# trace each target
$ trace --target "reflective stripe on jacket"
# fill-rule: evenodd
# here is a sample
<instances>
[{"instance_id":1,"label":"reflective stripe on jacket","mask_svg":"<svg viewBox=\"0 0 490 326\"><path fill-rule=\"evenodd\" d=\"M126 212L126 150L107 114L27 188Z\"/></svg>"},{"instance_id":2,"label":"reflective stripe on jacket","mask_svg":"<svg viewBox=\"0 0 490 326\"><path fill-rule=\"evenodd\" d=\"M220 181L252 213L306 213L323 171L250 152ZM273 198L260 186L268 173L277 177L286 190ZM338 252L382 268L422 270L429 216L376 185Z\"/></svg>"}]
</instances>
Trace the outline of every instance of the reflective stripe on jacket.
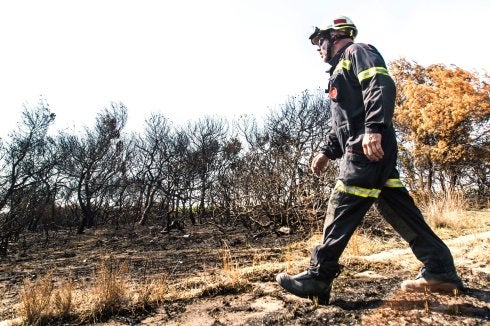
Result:
<instances>
[{"instance_id":1,"label":"reflective stripe on jacket","mask_svg":"<svg viewBox=\"0 0 490 326\"><path fill-rule=\"evenodd\" d=\"M322 151L326 155L333 160L342 157L339 179L343 181L344 185L369 189L378 189L384 186L391 173L395 169L397 146L392 121L396 91L394 82L388 72L384 60L376 48L368 44L356 43L350 43L340 50L329 63L331 65L328 92L330 99L330 108L332 112L332 131L328 136ZM382 134L382 146L385 153L384 159L379 162L370 162L363 153L362 140L365 132ZM370 198L375 192L367 194Z\"/></svg>"}]
</instances>

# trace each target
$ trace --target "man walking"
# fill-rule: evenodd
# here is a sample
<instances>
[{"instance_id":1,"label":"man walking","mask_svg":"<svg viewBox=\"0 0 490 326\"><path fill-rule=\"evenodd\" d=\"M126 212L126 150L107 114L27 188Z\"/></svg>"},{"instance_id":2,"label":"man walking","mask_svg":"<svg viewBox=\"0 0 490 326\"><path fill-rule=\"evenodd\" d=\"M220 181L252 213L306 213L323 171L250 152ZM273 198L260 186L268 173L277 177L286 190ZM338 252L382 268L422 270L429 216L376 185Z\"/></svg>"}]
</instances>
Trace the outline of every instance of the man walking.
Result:
<instances>
[{"instance_id":1,"label":"man walking","mask_svg":"<svg viewBox=\"0 0 490 326\"><path fill-rule=\"evenodd\" d=\"M322 243L314 247L309 266L306 271L294 276L283 273L276 276L278 284L287 291L301 297L310 298L317 297L320 304L328 304L333 279L340 273L339 259L353 233L370 207L375 203L384 219L407 241L416 257L424 266L415 280L404 281L400 286L407 291L449 291L463 288L463 284L456 272L452 256L448 248L426 223L421 213L400 180L396 167L397 155L397 144L392 121L395 98L395 85L379 52L371 45L353 42L358 32L353 22L346 16L334 18L325 28L317 28L309 38L312 44L316 46L322 60L330 65L328 91L332 116L332 129L320 153L315 156L311 164L312 171L319 176L329 160L341 159L338 180L330 197L324 226Z\"/></svg>"}]
</instances>

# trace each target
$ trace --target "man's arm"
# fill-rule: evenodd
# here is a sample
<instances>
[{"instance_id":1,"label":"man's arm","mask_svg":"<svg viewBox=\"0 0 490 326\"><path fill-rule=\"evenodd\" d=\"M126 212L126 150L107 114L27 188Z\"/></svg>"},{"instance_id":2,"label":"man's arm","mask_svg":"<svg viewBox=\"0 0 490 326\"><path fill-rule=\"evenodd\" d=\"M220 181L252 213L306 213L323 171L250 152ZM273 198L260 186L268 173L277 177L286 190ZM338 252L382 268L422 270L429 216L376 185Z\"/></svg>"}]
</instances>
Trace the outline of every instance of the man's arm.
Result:
<instances>
[{"instance_id":1,"label":"man's arm","mask_svg":"<svg viewBox=\"0 0 490 326\"><path fill-rule=\"evenodd\" d=\"M381 145L382 135L382 131L391 124L394 109L395 93L395 85L393 80L389 74L383 59L377 50L371 46L360 46L352 54L355 67L354 71L361 87L365 110L365 133L362 144L364 153L369 160L378 161L383 157L384 153Z\"/></svg>"},{"instance_id":2,"label":"man's arm","mask_svg":"<svg viewBox=\"0 0 490 326\"><path fill-rule=\"evenodd\" d=\"M340 144L336 135L333 130L328 134L324 145L321 149L320 153L317 154L313 159L311 165L311 169L314 174L319 176L324 169L329 159L334 160L341 157L343 153Z\"/></svg>"}]
</instances>

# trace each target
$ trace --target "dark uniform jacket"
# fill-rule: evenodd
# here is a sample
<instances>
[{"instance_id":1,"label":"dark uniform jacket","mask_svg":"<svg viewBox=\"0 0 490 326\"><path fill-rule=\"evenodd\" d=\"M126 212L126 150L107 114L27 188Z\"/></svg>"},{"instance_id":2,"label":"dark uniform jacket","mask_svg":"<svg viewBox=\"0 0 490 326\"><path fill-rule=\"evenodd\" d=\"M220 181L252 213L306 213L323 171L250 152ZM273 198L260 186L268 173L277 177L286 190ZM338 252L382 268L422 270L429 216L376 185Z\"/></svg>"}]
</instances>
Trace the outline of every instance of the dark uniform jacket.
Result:
<instances>
[{"instance_id":1,"label":"dark uniform jacket","mask_svg":"<svg viewBox=\"0 0 490 326\"><path fill-rule=\"evenodd\" d=\"M368 44L356 43L349 43L328 62L331 66L328 91L330 98L330 107L332 115L332 129L321 152L331 159L342 158L339 179L345 184L370 189L374 188L379 189L384 185L388 178L399 177L395 171L397 146L394 131L392 125L395 97L395 85L387 70L384 60L376 48ZM363 153L362 142L364 133L382 133L382 145L385 156L380 162L370 162Z\"/></svg>"}]
</instances>

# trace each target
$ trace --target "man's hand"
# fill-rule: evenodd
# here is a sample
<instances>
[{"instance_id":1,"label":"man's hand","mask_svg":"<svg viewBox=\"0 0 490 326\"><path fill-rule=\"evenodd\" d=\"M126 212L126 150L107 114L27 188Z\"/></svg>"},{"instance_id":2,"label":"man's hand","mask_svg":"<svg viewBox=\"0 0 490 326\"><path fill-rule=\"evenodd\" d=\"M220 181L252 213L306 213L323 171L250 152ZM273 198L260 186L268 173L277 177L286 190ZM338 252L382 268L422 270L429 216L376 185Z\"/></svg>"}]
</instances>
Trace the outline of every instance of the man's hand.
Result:
<instances>
[{"instance_id":1,"label":"man's hand","mask_svg":"<svg viewBox=\"0 0 490 326\"><path fill-rule=\"evenodd\" d=\"M382 136L378 133L365 133L362 142L363 151L367 158L372 161L378 161L382 159L384 155L384 152L382 148L381 143Z\"/></svg>"},{"instance_id":2,"label":"man's hand","mask_svg":"<svg viewBox=\"0 0 490 326\"><path fill-rule=\"evenodd\" d=\"M324 169L329 159L328 158L325 154L321 153L318 153L313 159L311 165L311 169L314 174L318 176L320 176L321 173Z\"/></svg>"}]
</instances>

